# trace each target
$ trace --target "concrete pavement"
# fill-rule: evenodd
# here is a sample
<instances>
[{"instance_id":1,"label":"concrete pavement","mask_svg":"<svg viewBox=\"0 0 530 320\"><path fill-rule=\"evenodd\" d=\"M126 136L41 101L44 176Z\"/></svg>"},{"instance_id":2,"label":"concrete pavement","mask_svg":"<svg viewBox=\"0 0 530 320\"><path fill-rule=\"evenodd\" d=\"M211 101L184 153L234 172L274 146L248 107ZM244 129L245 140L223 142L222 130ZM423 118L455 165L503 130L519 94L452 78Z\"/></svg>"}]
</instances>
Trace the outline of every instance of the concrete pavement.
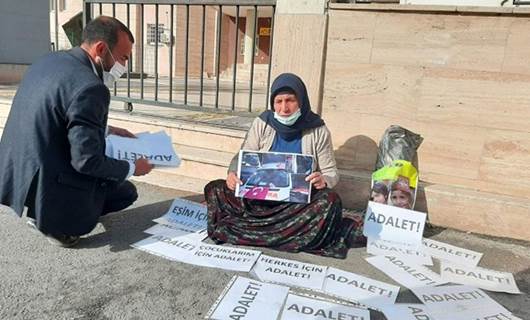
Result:
<instances>
[{"instance_id":1,"label":"concrete pavement","mask_svg":"<svg viewBox=\"0 0 530 320\"><path fill-rule=\"evenodd\" d=\"M197 201L202 199L200 195L138 183L140 197L136 204L128 210L105 217L92 233L82 239L77 249L63 249L49 245L43 236L27 227L24 219L19 219L5 207L0 207L0 319L202 319L230 279L236 273L217 269L199 267L170 261L132 248L129 245L148 236L141 232L154 224L151 220L162 215L175 197L183 197ZM522 319L530 319L530 244L525 242L491 238L436 228L427 230L428 235L437 240L485 253L479 266L514 273L519 288L525 293L519 295L487 292L492 297ZM348 258L344 260L325 258L304 253L294 254L265 249L258 249L269 255L312 263L331 266L395 284L393 280L367 263L363 258L367 256L365 248L350 249ZM416 298L407 290L402 288L397 302L417 302ZM373 319L382 319L375 313Z\"/></svg>"}]
</instances>

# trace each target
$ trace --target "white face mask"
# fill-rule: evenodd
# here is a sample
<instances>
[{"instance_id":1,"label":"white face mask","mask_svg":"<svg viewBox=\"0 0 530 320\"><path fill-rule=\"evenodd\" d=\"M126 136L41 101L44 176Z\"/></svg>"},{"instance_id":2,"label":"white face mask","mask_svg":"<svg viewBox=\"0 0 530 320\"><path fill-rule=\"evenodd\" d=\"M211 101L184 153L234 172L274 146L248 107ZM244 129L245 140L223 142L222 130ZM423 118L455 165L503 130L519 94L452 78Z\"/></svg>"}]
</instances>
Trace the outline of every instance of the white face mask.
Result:
<instances>
[{"instance_id":1,"label":"white face mask","mask_svg":"<svg viewBox=\"0 0 530 320\"><path fill-rule=\"evenodd\" d=\"M103 65L102 60L100 57L100 62L102 66L103 70L103 80L106 85L109 86L113 85L115 82L119 80L124 73L126 73L127 69L126 67L117 61L116 60L113 56L110 50L107 45L107 50L108 50L111 56L114 61L114 65L112 67L108 72L104 70L104 66Z\"/></svg>"},{"instance_id":2,"label":"white face mask","mask_svg":"<svg viewBox=\"0 0 530 320\"><path fill-rule=\"evenodd\" d=\"M299 108L297 111L292 114L288 116L281 116L277 113L275 111L274 116L274 118L284 125L289 126L293 125L299 118L301 115L301 111Z\"/></svg>"}]
</instances>

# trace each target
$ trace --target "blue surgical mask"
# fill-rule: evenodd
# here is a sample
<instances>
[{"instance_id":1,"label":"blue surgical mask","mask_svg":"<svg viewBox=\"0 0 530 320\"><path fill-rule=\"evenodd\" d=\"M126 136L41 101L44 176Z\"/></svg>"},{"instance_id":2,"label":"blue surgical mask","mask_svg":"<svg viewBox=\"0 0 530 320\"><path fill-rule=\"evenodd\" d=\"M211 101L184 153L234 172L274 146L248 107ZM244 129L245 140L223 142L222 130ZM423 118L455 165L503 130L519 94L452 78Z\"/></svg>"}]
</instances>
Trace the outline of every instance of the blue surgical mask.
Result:
<instances>
[{"instance_id":1,"label":"blue surgical mask","mask_svg":"<svg viewBox=\"0 0 530 320\"><path fill-rule=\"evenodd\" d=\"M301 111L299 108L297 111L292 114L288 116L281 116L277 113L275 111L274 115L274 118L278 121L284 125L288 126L292 126L298 120L301 115Z\"/></svg>"}]
</instances>

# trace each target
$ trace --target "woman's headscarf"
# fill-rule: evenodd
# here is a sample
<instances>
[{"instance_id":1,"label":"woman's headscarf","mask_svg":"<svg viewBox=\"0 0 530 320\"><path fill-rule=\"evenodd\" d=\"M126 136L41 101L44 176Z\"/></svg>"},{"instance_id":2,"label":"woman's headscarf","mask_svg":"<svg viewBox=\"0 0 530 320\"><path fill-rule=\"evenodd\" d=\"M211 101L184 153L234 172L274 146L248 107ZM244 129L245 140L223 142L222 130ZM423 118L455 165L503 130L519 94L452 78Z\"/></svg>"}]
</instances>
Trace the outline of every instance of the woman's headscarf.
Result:
<instances>
[{"instance_id":1,"label":"woman's headscarf","mask_svg":"<svg viewBox=\"0 0 530 320\"><path fill-rule=\"evenodd\" d=\"M324 122L320 116L311 111L311 108L305 84L303 82L297 75L290 73L283 73L276 78L272 84L270 100L271 110L264 111L259 117L269 125L271 125L282 138L286 140L291 140L300 136L303 130L319 127L324 125ZM274 118L274 99L280 92L293 92L296 96L300 107L301 115L297 121L291 126L287 126L281 123Z\"/></svg>"}]
</instances>

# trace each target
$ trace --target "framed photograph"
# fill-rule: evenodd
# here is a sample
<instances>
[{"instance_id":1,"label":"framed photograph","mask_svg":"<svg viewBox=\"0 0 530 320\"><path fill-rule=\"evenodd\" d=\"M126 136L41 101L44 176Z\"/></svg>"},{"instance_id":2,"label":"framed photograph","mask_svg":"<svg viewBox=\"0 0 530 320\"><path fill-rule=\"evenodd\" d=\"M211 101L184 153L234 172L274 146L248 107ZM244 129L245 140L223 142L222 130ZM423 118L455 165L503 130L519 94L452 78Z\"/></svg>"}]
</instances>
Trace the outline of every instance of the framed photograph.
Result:
<instances>
[{"instance_id":1,"label":"framed photograph","mask_svg":"<svg viewBox=\"0 0 530 320\"><path fill-rule=\"evenodd\" d=\"M309 203L311 199L311 184L304 179L312 173L314 158L309 155L294 154L290 153L262 152L241 150L239 154L238 175L243 184L236 187L236 196L251 199L289 202L304 203Z\"/></svg>"}]
</instances>

